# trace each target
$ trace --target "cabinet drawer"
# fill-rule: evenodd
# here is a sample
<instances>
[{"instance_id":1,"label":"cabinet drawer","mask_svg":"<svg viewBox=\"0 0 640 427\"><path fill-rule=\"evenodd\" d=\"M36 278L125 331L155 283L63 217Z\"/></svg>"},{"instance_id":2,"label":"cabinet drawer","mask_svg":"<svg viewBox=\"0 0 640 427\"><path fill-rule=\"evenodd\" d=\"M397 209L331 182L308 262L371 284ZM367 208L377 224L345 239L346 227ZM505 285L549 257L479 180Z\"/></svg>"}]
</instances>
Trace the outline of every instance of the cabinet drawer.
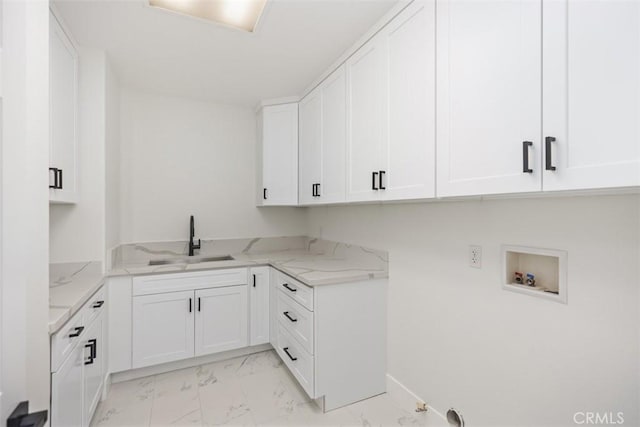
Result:
<instances>
[{"instance_id":1,"label":"cabinet drawer","mask_svg":"<svg viewBox=\"0 0 640 427\"><path fill-rule=\"evenodd\" d=\"M282 325L278 325L278 341L277 352L291 372L296 378L309 397L315 398L314 381L314 359L312 355L308 354L300 344L286 331Z\"/></svg>"},{"instance_id":2,"label":"cabinet drawer","mask_svg":"<svg viewBox=\"0 0 640 427\"><path fill-rule=\"evenodd\" d=\"M133 296L146 295L199 289L247 284L247 268L239 268L237 269L228 269L209 271L167 274L137 277L133 278Z\"/></svg>"},{"instance_id":3,"label":"cabinet drawer","mask_svg":"<svg viewBox=\"0 0 640 427\"><path fill-rule=\"evenodd\" d=\"M106 298L105 288L101 287L87 302L82 310L83 316L83 324L88 327L102 312L106 310L105 306L106 302L105 296Z\"/></svg>"},{"instance_id":4,"label":"cabinet drawer","mask_svg":"<svg viewBox=\"0 0 640 427\"><path fill-rule=\"evenodd\" d=\"M313 296L313 288L307 286L283 273L279 273L277 285L281 292L290 297L311 311L314 311Z\"/></svg>"},{"instance_id":5,"label":"cabinet drawer","mask_svg":"<svg viewBox=\"0 0 640 427\"><path fill-rule=\"evenodd\" d=\"M314 313L308 310L282 293L278 293L277 314L279 322L303 347L310 354L314 353L313 347Z\"/></svg>"},{"instance_id":6,"label":"cabinet drawer","mask_svg":"<svg viewBox=\"0 0 640 427\"><path fill-rule=\"evenodd\" d=\"M56 333L51 338L51 371L55 372L59 369L63 362L73 351L76 346L81 342L84 337L84 330L86 325L83 322L83 310L81 310Z\"/></svg>"}]
</instances>

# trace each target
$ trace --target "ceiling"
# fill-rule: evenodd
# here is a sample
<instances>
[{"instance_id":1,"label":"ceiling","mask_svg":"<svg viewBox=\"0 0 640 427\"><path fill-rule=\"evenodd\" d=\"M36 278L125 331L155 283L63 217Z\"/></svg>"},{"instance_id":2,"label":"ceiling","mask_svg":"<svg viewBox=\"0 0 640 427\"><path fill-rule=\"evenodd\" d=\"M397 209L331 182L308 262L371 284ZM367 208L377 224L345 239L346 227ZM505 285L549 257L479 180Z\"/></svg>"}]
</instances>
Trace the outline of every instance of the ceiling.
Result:
<instances>
[{"instance_id":1,"label":"ceiling","mask_svg":"<svg viewBox=\"0 0 640 427\"><path fill-rule=\"evenodd\" d=\"M269 0L256 32L252 34L149 7L145 0L54 0L55 6L79 45L105 49L122 85L161 93L205 99L225 103L254 106L261 100L266 99L299 95L347 49L392 7L399 0Z\"/></svg>"}]
</instances>

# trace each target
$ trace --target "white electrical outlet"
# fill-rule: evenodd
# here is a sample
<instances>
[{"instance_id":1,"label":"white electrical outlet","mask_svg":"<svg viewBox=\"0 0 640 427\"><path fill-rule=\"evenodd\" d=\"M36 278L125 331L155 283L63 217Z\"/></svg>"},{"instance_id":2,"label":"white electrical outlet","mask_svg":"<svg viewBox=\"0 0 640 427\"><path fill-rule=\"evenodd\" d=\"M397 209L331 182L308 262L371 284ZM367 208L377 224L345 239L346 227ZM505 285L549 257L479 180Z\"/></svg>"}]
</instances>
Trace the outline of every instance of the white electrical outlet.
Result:
<instances>
[{"instance_id":1,"label":"white electrical outlet","mask_svg":"<svg viewBox=\"0 0 640 427\"><path fill-rule=\"evenodd\" d=\"M479 268L481 268L482 260L482 246L472 245L469 248L469 263L470 267Z\"/></svg>"}]
</instances>

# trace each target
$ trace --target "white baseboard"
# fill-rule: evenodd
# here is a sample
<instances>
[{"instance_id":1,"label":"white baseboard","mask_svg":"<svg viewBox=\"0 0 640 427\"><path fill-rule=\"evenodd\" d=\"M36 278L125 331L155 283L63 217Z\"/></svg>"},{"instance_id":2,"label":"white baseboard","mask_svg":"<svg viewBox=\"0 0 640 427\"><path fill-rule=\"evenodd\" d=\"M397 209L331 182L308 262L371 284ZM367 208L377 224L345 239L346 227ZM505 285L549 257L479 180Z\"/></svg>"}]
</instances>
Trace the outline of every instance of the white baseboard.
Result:
<instances>
[{"instance_id":1,"label":"white baseboard","mask_svg":"<svg viewBox=\"0 0 640 427\"><path fill-rule=\"evenodd\" d=\"M243 348L210 355L193 358L146 367L129 370L110 374L110 379L109 384L132 380L186 368L194 367L205 364L216 362L250 354L256 353L272 349L273 348L269 343L255 346Z\"/></svg>"},{"instance_id":2,"label":"white baseboard","mask_svg":"<svg viewBox=\"0 0 640 427\"><path fill-rule=\"evenodd\" d=\"M395 378L389 374L386 374L387 379L386 383L387 387L387 394L403 408L407 408L409 410L415 410L417 401L427 403L428 412L436 416L444 422L444 425L448 425L446 417L442 412L435 409L426 401L409 389Z\"/></svg>"}]
</instances>

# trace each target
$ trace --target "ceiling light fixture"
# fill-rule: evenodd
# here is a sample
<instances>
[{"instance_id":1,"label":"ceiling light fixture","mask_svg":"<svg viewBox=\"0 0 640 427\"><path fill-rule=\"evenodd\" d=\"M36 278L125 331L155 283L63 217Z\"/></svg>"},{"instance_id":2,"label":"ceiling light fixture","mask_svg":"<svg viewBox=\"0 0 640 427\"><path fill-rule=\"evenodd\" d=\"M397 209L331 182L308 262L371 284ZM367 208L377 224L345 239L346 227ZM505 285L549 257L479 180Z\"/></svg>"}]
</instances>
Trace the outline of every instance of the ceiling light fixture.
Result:
<instances>
[{"instance_id":1,"label":"ceiling light fixture","mask_svg":"<svg viewBox=\"0 0 640 427\"><path fill-rule=\"evenodd\" d=\"M195 17L219 23L249 32L253 32L264 9L267 0L149 0L149 4L152 6Z\"/></svg>"}]
</instances>

